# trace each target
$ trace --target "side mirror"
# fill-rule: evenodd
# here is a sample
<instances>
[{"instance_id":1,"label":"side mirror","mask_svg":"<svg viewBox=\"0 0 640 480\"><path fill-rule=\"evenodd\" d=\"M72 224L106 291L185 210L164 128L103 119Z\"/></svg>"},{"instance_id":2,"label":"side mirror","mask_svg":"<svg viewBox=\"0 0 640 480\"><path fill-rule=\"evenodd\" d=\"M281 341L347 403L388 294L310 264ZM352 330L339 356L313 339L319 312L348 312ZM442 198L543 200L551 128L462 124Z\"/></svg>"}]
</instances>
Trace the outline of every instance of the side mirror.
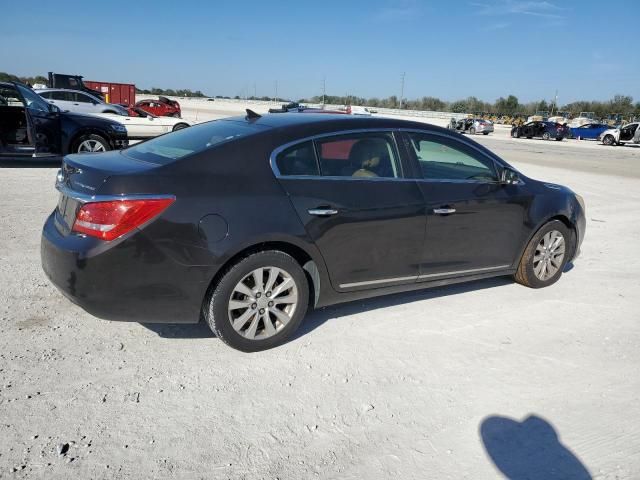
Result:
<instances>
[{"instance_id":1,"label":"side mirror","mask_svg":"<svg viewBox=\"0 0 640 480\"><path fill-rule=\"evenodd\" d=\"M58 114L61 112L60 108L56 105L52 103L50 103L49 106L51 112L54 113Z\"/></svg>"},{"instance_id":2,"label":"side mirror","mask_svg":"<svg viewBox=\"0 0 640 480\"><path fill-rule=\"evenodd\" d=\"M517 184L520 180L519 176L517 172L509 168L504 168L501 173L500 178L500 183L504 185L510 185Z\"/></svg>"}]
</instances>

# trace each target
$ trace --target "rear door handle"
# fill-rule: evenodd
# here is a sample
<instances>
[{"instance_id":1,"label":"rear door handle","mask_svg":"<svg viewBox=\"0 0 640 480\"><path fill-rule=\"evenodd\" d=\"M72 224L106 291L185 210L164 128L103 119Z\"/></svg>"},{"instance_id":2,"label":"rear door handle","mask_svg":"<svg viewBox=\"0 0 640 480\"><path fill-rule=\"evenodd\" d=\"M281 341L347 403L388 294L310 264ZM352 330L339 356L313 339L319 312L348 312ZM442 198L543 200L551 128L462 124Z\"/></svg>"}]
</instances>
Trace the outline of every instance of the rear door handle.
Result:
<instances>
[{"instance_id":1,"label":"rear door handle","mask_svg":"<svg viewBox=\"0 0 640 480\"><path fill-rule=\"evenodd\" d=\"M436 208L432 210L434 214L443 215L452 214L456 212L456 209L454 208Z\"/></svg>"},{"instance_id":2,"label":"rear door handle","mask_svg":"<svg viewBox=\"0 0 640 480\"><path fill-rule=\"evenodd\" d=\"M330 208L316 208L312 209L309 209L308 212L310 215L321 216L329 216L334 215L338 213L338 210Z\"/></svg>"}]
</instances>

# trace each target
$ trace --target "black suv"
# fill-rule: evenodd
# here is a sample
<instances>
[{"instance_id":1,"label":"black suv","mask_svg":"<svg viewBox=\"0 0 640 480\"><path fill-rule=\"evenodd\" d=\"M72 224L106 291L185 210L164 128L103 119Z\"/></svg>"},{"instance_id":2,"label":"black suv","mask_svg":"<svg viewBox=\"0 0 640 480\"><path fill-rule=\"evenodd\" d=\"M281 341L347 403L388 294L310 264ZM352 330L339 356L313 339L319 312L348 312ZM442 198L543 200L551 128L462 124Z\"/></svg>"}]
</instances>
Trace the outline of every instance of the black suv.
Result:
<instances>
[{"instance_id":1,"label":"black suv","mask_svg":"<svg viewBox=\"0 0 640 480\"><path fill-rule=\"evenodd\" d=\"M126 128L120 123L95 116L60 111L55 105L50 104L27 86L17 83L0 82L0 159L49 158L60 158L67 153L100 152L123 148L128 145Z\"/></svg>"}]
</instances>

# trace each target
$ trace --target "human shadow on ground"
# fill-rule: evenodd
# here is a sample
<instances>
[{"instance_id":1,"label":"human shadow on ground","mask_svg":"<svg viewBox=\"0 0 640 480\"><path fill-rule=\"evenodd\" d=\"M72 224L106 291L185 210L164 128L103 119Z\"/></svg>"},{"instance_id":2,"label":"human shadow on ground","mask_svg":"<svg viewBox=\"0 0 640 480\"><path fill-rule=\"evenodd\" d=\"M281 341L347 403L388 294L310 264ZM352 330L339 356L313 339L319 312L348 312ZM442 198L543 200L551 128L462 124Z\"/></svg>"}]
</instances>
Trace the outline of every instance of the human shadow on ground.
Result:
<instances>
[{"instance_id":1,"label":"human shadow on ground","mask_svg":"<svg viewBox=\"0 0 640 480\"><path fill-rule=\"evenodd\" d=\"M530 415L521 422L505 417L494 415L484 419L480 426L480 435L487 453L495 465L508 480L589 480L593 478L587 469L570 449L561 443L557 433L550 422L536 415Z\"/></svg>"}]
</instances>

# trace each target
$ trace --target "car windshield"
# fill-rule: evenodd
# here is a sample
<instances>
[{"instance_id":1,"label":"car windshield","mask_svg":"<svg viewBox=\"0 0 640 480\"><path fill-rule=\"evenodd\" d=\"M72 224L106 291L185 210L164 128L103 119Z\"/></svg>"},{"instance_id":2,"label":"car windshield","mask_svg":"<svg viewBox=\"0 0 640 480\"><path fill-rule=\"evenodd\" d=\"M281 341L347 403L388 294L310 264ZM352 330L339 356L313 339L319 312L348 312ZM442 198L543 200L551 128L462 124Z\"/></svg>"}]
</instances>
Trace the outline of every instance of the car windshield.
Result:
<instances>
[{"instance_id":1,"label":"car windshield","mask_svg":"<svg viewBox=\"0 0 640 480\"><path fill-rule=\"evenodd\" d=\"M162 165L167 164L191 154L198 153L223 143L247 136L258 131L260 127L235 121L220 120L205 123L157 137L124 150L124 154L132 158Z\"/></svg>"}]
</instances>

